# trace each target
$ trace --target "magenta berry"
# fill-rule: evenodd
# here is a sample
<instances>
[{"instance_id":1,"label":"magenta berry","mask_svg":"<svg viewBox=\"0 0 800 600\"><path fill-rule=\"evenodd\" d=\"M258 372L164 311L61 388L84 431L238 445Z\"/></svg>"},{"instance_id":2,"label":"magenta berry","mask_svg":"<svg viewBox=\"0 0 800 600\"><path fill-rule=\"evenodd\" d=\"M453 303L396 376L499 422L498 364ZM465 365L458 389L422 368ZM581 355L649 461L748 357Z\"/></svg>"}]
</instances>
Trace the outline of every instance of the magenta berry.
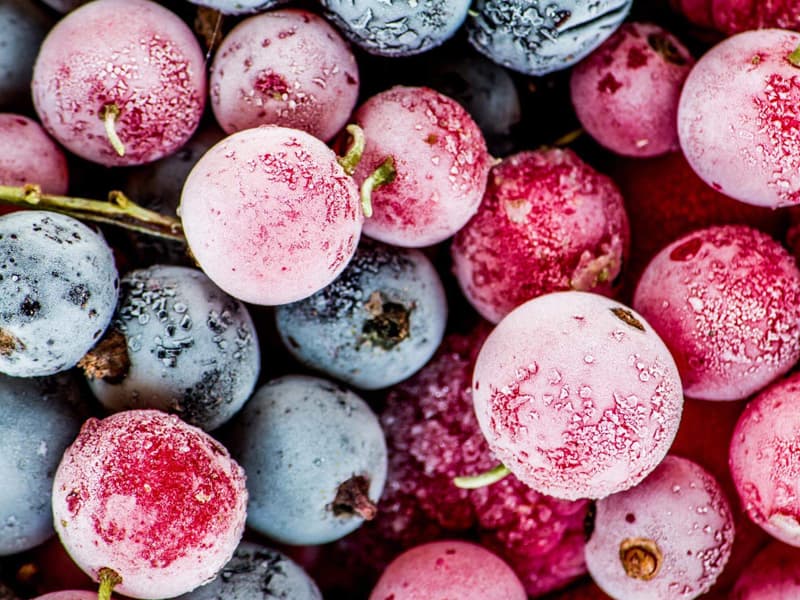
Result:
<instances>
[{"instance_id":1,"label":"magenta berry","mask_svg":"<svg viewBox=\"0 0 800 600\"><path fill-rule=\"evenodd\" d=\"M679 374L669 351L653 329L641 316L619 303L598 295L581 292L562 292L541 296L520 306L503 319L487 339L477 359L473 379L473 396L477 418L495 456L521 480L537 491L564 499L599 498L633 487L660 463L678 430L683 400Z\"/></svg>"},{"instance_id":2,"label":"magenta berry","mask_svg":"<svg viewBox=\"0 0 800 600\"><path fill-rule=\"evenodd\" d=\"M490 159L482 133L465 109L455 101L431 89L398 86L370 98L355 114L355 120L365 131L366 149L354 177L361 184L389 159L393 162L394 179L372 192L373 216L364 223L364 234L383 242L404 247L422 247L440 242L456 233L475 213L485 190L490 164Z\"/></svg>"},{"instance_id":3,"label":"magenta berry","mask_svg":"<svg viewBox=\"0 0 800 600\"><path fill-rule=\"evenodd\" d=\"M28 184L38 184L44 193L63 194L67 192L68 184L68 175L66 159L62 151L47 135L39 124L24 116L7 113L0 113L0 185L17 186Z\"/></svg>"},{"instance_id":4,"label":"magenta berry","mask_svg":"<svg viewBox=\"0 0 800 600\"><path fill-rule=\"evenodd\" d=\"M756 555L756 556L741 574L730 596L730 600L781 600L800 597L800 549L782 544L778 542L773 542Z\"/></svg>"},{"instance_id":5,"label":"magenta berry","mask_svg":"<svg viewBox=\"0 0 800 600\"><path fill-rule=\"evenodd\" d=\"M596 141L613 152L627 156L646 157L655 156L678 149L677 114L681 88L694 62L687 49L672 35L657 25L641 23L625 23L591 55L576 66L572 73L571 84L572 102L581 124Z\"/></svg>"},{"instance_id":6,"label":"magenta berry","mask_svg":"<svg viewBox=\"0 0 800 600\"><path fill-rule=\"evenodd\" d=\"M667 456L657 469L635 488L608 497L597 502L593 531L586 547L586 561L592 578L606 593L619 600L695 598L708 591L724 567L730 555L734 534L733 520L728 502L716 480L696 463L676 456Z\"/></svg>"},{"instance_id":7,"label":"magenta berry","mask_svg":"<svg viewBox=\"0 0 800 600\"><path fill-rule=\"evenodd\" d=\"M713 28L725 33L731 34L748 30L761 29L773 27L797 30L800 26L800 5L793 0L771 0L767 2L760 0L672 0L673 8L683 14L691 23L704 27Z\"/></svg>"},{"instance_id":8,"label":"magenta berry","mask_svg":"<svg viewBox=\"0 0 800 600\"><path fill-rule=\"evenodd\" d=\"M681 238L663 249L646 268L639 282L633 305L651 324L670 348L679 367L686 396L709 400L737 400L756 392L790 369L800 357L798 318L800 314L800 273L794 260L780 244L767 235L745 226L718 226L696 231Z\"/></svg>"},{"instance_id":9,"label":"magenta berry","mask_svg":"<svg viewBox=\"0 0 800 600\"><path fill-rule=\"evenodd\" d=\"M97 600L98 596L97 592L81 591L73 590L75 591L68 591L52 592L41 596L37 596L34 600Z\"/></svg>"},{"instance_id":10,"label":"magenta berry","mask_svg":"<svg viewBox=\"0 0 800 600\"><path fill-rule=\"evenodd\" d=\"M521 152L506 159L491 170L487 190L478 212L466 226L457 233L452 246L453 268L462 290L470 302L483 317L495 324L519 304L545 293L573 289L610 295L613 280L618 276L629 241L628 222L621 194L610 179L596 172L570 150L551 149Z\"/></svg>"}]
</instances>

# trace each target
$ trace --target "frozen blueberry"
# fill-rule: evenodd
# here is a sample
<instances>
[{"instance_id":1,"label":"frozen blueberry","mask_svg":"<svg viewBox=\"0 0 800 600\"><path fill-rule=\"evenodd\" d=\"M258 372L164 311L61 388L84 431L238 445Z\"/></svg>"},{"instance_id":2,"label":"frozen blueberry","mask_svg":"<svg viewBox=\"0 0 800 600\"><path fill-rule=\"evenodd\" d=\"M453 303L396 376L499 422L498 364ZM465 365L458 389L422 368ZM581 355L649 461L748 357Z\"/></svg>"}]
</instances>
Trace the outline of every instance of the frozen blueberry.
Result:
<instances>
[{"instance_id":1,"label":"frozen blueberry","mask_svg":"<svg viewBox=\"0 0 800 600\"><path fill-rule=\"evenodd\" d=\"M32 0L1 0L0 5L0 109L24 107L31 105L31 93L30 89L33 66L41 44L48 31L53 24L52 20L38 4Z\"/></svg>"},{"instance_id":2,"label":"frozen blueberry","mask_svg":"<svg viewBox=\"0 0 800 600\"><path fill-rule=\"evenodd\" d=\"M395 248L364 239L344 272L330 285L307 299L291 304L280 306L276 309L277 326L285 345L298 360L311 367L354 386L364 389L378 389L392 385L412 375L428 361L442 340L447 319L447 304L442 284L432 264L420 251Z\"/></svg>"},{"instance_id":3,"label":"frozen blueberry","mask_svg":"<svg viewBox=\"0 0 800 600\"><path fill-rule=\"evenodd\" d=\"M322 5L327 9L327 16L342 30L346 37L369 53L384 56L408 56L424 52L443 43L455 33L464 21L470 4L470 0L425 0L401 1L371 0L321 0Z\"/></svg>"},{"instance_id":4,"label":"frozen blueberry","mask_svg":"<svg viewBox=\"0 0 800 600\"><path fill-rule=\"evenodd\" d=\"M105 407L114 411L139 408L154 408L178 414L184 421L207 430L215 429L236 413L252 393L259 373L260 355L256 332L249 314L242 303L221 291L199 270L176 266L157 265L150 268L133 271L122 279L119 304L112 327L101 343L81 363L89 378L92 391Z\"/></svg>"},{"instance_id":5,"label":"frozen blueberry","mask_svg":"<svg viewBox=\"0 0 800 600\"><path fill-rule=\"evenodd\" d=\"M60 214L43 211L20 211L0 217L0 371L9 375L25 377L48 375L74 367L103 334L113 315L117 299L118 277L111 250L102 237L77 220Z\"/></svg>"},{"instance_id":6,"label":"frozen blueberry","mask_svg":"<svg viewBox=\"0 0 800 600\"><path fill-rule=\"evenodd\" d=\"M632 0L477 0L468 25L469 39L475 48L499 64L529 75L542 75L567 68L578 62L609 37L624 20L632 4Z\"/></svg>"}]
</instances>

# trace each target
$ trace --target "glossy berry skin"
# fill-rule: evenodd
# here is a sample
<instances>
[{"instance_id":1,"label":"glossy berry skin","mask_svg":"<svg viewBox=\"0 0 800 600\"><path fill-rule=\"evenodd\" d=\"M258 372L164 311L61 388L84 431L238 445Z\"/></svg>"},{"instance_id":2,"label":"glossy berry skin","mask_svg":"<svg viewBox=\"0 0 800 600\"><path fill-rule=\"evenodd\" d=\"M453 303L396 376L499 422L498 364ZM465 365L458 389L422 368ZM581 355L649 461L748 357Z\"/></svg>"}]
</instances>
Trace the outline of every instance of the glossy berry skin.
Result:
<instances>
[{"instance_id":1,"label":"glossy berry skin","mask_svg":"<svg viewBox=\"0 0 800 600\"><path fill-rule=\"evenodd\" d=\"M389 565L370 595L370 600L384 600L389 597L395 600L444 600L450 598L480 598L484 600L525 600L527 596L519 580L507 564L489 551L477 545L459 541L441 541L418 546L402 554Z\"/></svg>"},{"instance_id":2,"label":"glossy berry skin","mask_svg":"<svg viewBox=\"0 0 800 600\"><path fill-rule=\"evenodd\" d=\"M253 392L260 369L260 355L256 331L246 307L220 290L200 270L168 265L157 265L150 268L129 272L121 281L120 297L112 328L121 333L130 365L125 374L88 379L92 392L107 409L117 411L135 408L153 408L177 414L186 422L206 430L216 429L236 413Z\"/></svg>"},{"instance_id":3,"label":"glossy berry skin","mask_svg":"<svg viewBox=\"0 0 800 600\"><path fill-rule=\"evenodd\" d=\"M376 416L360 397L325 380L307 376L289 375L272 381L259 389L234 420L228 436L232 453L238 458L248 474L247 486L250 493L247 522L250 528L276 541L296 545L322 544L335 540L355 530L363 523L363 519L341 494L343 485L357 477L362 480L358 490L375 503L380 496L386 477L387 454L384 436Z\"/></svg>"},{"instance_id":4,"label":"glossy berry skin","mask_svg":"<svg viewBox=\"0 0 800 600\"><path fill-rule=\"evenodd\" d=\"M798 338L798 303L800 299L800 273L794 260L780 244L765 234L745 226L717 226L690 233L664 248L650 263L639 281L633 305L648 320L670 348L680 370L685 393L689 397L708 400L734 400L747 397L788 371L800 357L800 342Z\"/></svg>"},{"instance_id":5,"label":"glossy berry skin","mask_svg":"<svg viewBox=\"0 0 800 600\"><path fill-rule=\"evenodd\" d=\"M581 292L561 292L541 296L518 307L499 323L480 350L473 376L473 400L480 427L497 459L534 490L563 499L600 498L635 486L655 468L666 453L678 429L683 401L679 373L667 348L650 325L637 313L614 301L598 295Z\"/></svg>"},{"instance_id":6,"label":"glossy berry skin","mask_svg":"<svg viewBox=\"0 0 800 600\"><path fill-rule=\"evenodd\" d=\"M576 66L572 73L570 84L572 102L579 120L586 131L601 145L618 154L639 157L650 157L678 150L677 113L682 85L694 63L694 59L678 39L657 25L633 22L624 24L590 56Z\"/></svg>"},{"instance_id":7,"label":"glossy berry skin","mask_svg":"<svg viewBox=\"0 0 800 600\"><path fill-rule=\"evenodd\" d=\"M44 193L63 195L68 191L68 175L66 159L62 151L49 137L38 123L24 116L4 112L0 117L0 185L19 186L27 184L38 184Z\"/></svg>"},{"instance_id":8,"label":"glossy berry skin","mask_svg":"<svg viewBox=\"0 0 800 600\"><path fill-rule=\"evenodd\" d=\"M686 80L679 104L678 127L681 147L689 162L701 178L716 189L742 202L775 208L800 203L800 143L796 134L800 118L800 86L796 84L800 67L793 65L788 58L800 45L800 33L780 30L761 30L742 33L725 40L706 53L698 62Z\"/></svg>"},{"instance_id":9,"label":"glossy berry skin","mask_svg":"<svg viewBox=\"0 0 800 600\"><path fill-rule=\"evenodd\" d=\"M792 0L773 0L767 3L760 0L672 0L673 9L684 15L691 23L704 27L714 28L729 35L749 30L769 28L800 29L800 6Z\"/></svg>"},{"instance_id":10,"label":"glossy berry skin","mask_svg":"<svg viewBox=\"0 0 800 600\"><path fill-rule=\"evenodd\" d=\"M226 36L215 55L210 76L211 106L221 127L229 134L260 125L271 124L303 130L324 141L330 140L346 123L355 106L359 89L359 73L355 58L346 43L334 28L319 16L306 10L287 9L268 12L244 20Z\"/></svg>"},{"instance_id":11,"label":"glossy berry skin","mask_svg":"<svg viewBox=\"0 0 800 600\"><path fill-rule=\"evenodd\" d=\"M34 63L42 41L53 24L53 19L36 3L29 0L5 0L0 5L0 110L28 108L31 102L30 82Z\"/></svg>"},{"instance_id":12,"label":"glossy berry skin","mask_svg":"<svg viewBox=\"0 0 800 600\"><path fill-rule=\"evenodd\" d=\"M601 0L597 2L586 2L582 0L559 0L554 2L537 0L477 0L468 24L469 41L479 51L503 66L528 75L543 75L570 67L585 57L615 31L625 18L632 4L632 0Z\"/></svg>"},{"instance_id":13,"label":"glossy berry skin","mask_svg":"<svg viewBox=\"0 0 800 600\"><path fill-rule=\"evenodd\" d=\"M173 597L191 590L213 578L231 557L243 533L247 500L244 472L230 457L225 448L204 432L181 421L178 417L152 410L138 410L119 413L102 420L89 419L72 445L66 451L55 477L52 504L56 529L63 544L75 562L95 580L101 568L113 569L123 580L115 589L120 594L137 598Z\"/></svg>"},{"instance_id":14,"label":"glossy berry skin","mask_svg":"<svg viewBox=\"0 0 800 600\"><path fill-rule=\"evenodd\" d=\"M47 378L13 378L3 375L0 378L0 470L5 480L0 498L0 556L18 553L39 545L53 534L52 514L47 499L52 488L53 474L65 449L77 435L87 408L80 400L80 392L75 379L67 375Z\"/></svg>"},{"instance_id":15,"label":"glossy berry skin","mask_svg":"<svg viewBox=\"0 0 800 600\"><path fill-rule=\"evenodd\" d=\"M111 251L102 237L77 220L60 214L43 211L20 211L0 217L0 280L4 286L0 299L0 371L9 375L24 377L50 375L73 367L100 338L111 320L117 300L118 277Z\"/></svg>"},{"instance_id":16,"label":"glossy berry skin","mask_svg":"<svg viewBox=\"0 0 800 600\"><path fill-rule=\"evenodd\" d=\"M678 598L696 598L709 590L724 567L730 555L734 534L733 520L729 504L716 480L699 465L686 459L670 455L637 487L597 501L593 532L586 546L587 565L594 581L609 595L622 600L644 598L667 600Z\"/></svg>"},{"instance_id":17,"label":"glossy berry skin","mask_svg":"<svg viewBox=\"0 0 800 600\"><path fill-rule=\"evenodd\" d=\"M32 85L35 108L46 130L70 151L88 160L107 166L127 166L147 163L177 151L191 136L198 124L205 104L206 84L204 56L192 32L178 16L150 0L99 0L72 11L53 28L42 45L35 65ZM119 156L110 143L101 117L105 107L113 103L119 110L115 129L125 149L125 156ZM87 34L94 42L86 45Z\"/></svg>"},{"instance_id":18,"label":"glossy berry skin","mask_svg":"<svg viewBox=\"0 0 800 600\"><path fill-rule=\"evenodd\" d=\"M796 449L800 439L800 420L798 416L800 380L796 374L772 385L758 395L745 409L739 419L730 444L730 468L742 505L752 520L774 537L794 546L800 546L800 503L798 499L798 481L797 474L800 470L800 463Z\"/></svg>"},{"instance_id":19,"label":"glossy berry skin","mask_svg":"<svg viewBox=\"0 0 800 600\"><path fill-rule=\"evenodd\" d=\"M476 211L486 187L490 160L481 131L463 107L453 100L428 88L397 86L369 98L357 111L353 119L363 128L367 142L365 152L354 176L359 185L389 157L393 159L397 175L393 182L384 185L372 192L373 216L364 222L364 234L386 243L404 247L422 247L440 242L456 233Z\"/></svg>"},{"instance_id":20,"label":"glossy berry skin","mask_svg":"<svg viewBox=\"0 0 800 600\"><path fill-rule=\"evenodd\" d=\"M187 0L194 4L217 10L224 14L237 15L268 10L286 2L288 0Z\"/></svg>"},{"instance_id":21,"label":"glossy berry skin","mask_svg":"<svg viewBox=\"0 0 800 600\"><path fill-rule=\"evenodd\" d=\"M454 35L465 19L470 5L469 0L450 0L446 2L435 0L421 0L413 2L385 2L381 0L320 0L328 16L352 42L371 54L390 57L409 56L425 52L441 44Z\"/></svg>"},{"instance_id":22,"label":"glossy berry skin","mask_svg":"<svg viewBox=\"0 0 800 600\"><path fill-rule=\"evenodd\" d=\"M761 551L741 574L730 596L730 600L781 600L800 596L800 550L774 541Z\"/></svg>"},{"instance_id":23,"label":"glossy berry skin","mask_svg":"<svg viewBox=\"0 0 800 600\"><path fill-rule=\"evenodd\" d=\"M264 126L237 133L223 140L202 157L189 174L183 189L179 211L191 251L204 272L224 291L246 302L269 305L289 303L308 297L333 281L343 270L355 251L361 231L363 216L356 184L338 163L335 154L322 142L304 132L275 126Z\"/></svg>"},{"instance_id":24,"label":"glossy berry skin","mask_svg":"<svg viewBox=\"0 0 800 600\"><path fill-rule=\"evenodd\" d=\"M613 280L619 275L630 234L622 196L612 181L594 170L570 150L549 149L516 153L492 168L485 196L477 213L456 235L452 246L453 270L464 294L476 310L489 321L497 323L515 307L530 299L546 293L573 289L611 295Z\"/></svg>"},{"instance_id":25,"label":"glossy berry skin","mask_svg":"<svg viewBox=\"0 0 800 600\"><path fill-rule=\"evenodd\" d=\"M214 580L187 594L179 596L177 600L252 600L258 598L270 598L292 600L322 600L322 595L313 580L296 563L280 552L258 544L242 542L235 551L233 557L222 569Z\"/></svg>"},{"instance_id":26,"label":"glossy berry skin","mask_svg":"<svg viewBox=\"0 0 800 600\"><path fill-rule=\"evenodd\" d=\"M276 311L277 327L286 348L301 362L357 388L376 389L387 387L409 377L428 361L442 340L447 319L447 303L443 286L435 269L425 255L417 250L397 249L364 239L346 269L332 284L303 301L278 307Z\"/></svg>"}]
</instances>

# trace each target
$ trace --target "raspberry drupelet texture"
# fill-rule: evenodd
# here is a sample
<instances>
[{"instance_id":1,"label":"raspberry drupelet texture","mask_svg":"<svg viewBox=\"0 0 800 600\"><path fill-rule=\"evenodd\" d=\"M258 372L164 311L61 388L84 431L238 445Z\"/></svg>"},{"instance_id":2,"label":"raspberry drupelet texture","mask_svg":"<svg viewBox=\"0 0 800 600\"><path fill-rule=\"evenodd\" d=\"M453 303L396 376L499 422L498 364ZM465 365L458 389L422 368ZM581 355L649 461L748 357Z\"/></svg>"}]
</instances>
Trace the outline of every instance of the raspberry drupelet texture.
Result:
<instances>
[{"instance_id":1,"label":"raspberry drupelet texture","mask_svg":"<svg viewBox=\"0 0 800 600\"><path fill-rule=\"evenodd\" d=\"M363 128L366 139L366 149L354 176L359 185L389 158L393 159L396 178L372 192L374 215L364 223L364 234L377 240L403 247L421 247L441 242L463 227L476 211L486 188L490 159L482 133L465 109L455 101L429 88L398 86L370 98L357 111L353 119Z\"/></svg>"},{"instance_id":2,"label":"raspberry drupelet texture","mask_svg":"<svg viewBox=\"0 0 800 600\"><path fill-rule=\"evenodd\" d=\"M730 600L783 600L800 597L800 549L774 541L761 551L741 574L730 596Z\"/></svg>"},{"instance_id":3,"label":"raspberry drupelet texture","mask_svg":"<svg viewBox=\"0 0 800 600\"><path fill-rule=\"evenodd\" d=\"M453 270L466 297L484 318L495 323L523 302L546 293L573 289L610 295L613 281L620 272L630 235L623 199L613 182L587 165L571 150L551 149L518 153L506 159L491 170L486 193L476 215L455 237L452 247Z\"/></svg>"},{"instance_id":4,"label":"raspberry drupelet texture","mask_svg":"<svg viewBox=\"0 0 800 600\"><path fill-rule=\"evenodd\" d=\"M108 166L136 165L154 161L177 150L189 139L199 123L205 103L206 83L204 56L192 32L175 14L149 0L98 0L71 12L52 29L43 43L35 65L32 85L34 104L46 130L72 152L88 160ZM124 157L114 148L104 127L105 114L117 111L114 128L124 148Z\"/></svg>"},{"instance_id":5,"label":"raspberry drupelet texture","mask_svg":"<svg viewBox=\"0 0 800 600\"><path fill-rule=\"evenodd\" d=\"M96 579L103 568L112 570L122 579L116 589L119 593L138 598L172 597L191 590L213 578L230 558L240 539L244 528L247 499L244 472L230 457L226 449L205 433L180 421L178 417L152 410L137 410L118 413L103 420L91 419L86 422L75 442L67 449L56 474L53 489L53 511L56 530L69 553L82 569Z\"/></svg>"},{"instance_id":6,"label":"raspberry drupelet texture","mask_svg":"<svg viewBox=\"0 0 800 600\"><path fill-rule=\"evenodd\" d=\"M664 248L650 263L640 279L634 299L634 306L651 324L670 348L680 370L685 393L689 397L708 400L737 400L756 392L790 369L800 357L798 318L800 314L800 273L794 260L780 244L767 235L749 227L732 225L706 228L687 235Z\"/></svg>"},{"instance_id":7,"label":"raspberry drupelet texture","mask_svg":"<svg viewBox=\"0 0 800 600\"><path fill-rule=\"evenodd\" d=\"M598 295L581 292L562 292L543 295L518 307L499 323L480 350L473 376L473 401L480 426L497 458L522 481L539 492L566 499L599 498L633 487L647 476L664 457L678 429L683 401L679 373L670 353L653 328L640 315L617 302Z\"/></svg>"},{"instance_id":8,"label":"raspberry drupelet texture","mask_svg":"<svg viewBox=\"0 0 800 600\"><path fill-rule=\"evenodd\" d=\"M38 123L21 115L7 113L0 115L0 185L17 186L28 184L38 184L43 192L51 194L66 194L68 186L68 175L66 159L62 151L47 135Z\"/></svg>"}]
</instances>

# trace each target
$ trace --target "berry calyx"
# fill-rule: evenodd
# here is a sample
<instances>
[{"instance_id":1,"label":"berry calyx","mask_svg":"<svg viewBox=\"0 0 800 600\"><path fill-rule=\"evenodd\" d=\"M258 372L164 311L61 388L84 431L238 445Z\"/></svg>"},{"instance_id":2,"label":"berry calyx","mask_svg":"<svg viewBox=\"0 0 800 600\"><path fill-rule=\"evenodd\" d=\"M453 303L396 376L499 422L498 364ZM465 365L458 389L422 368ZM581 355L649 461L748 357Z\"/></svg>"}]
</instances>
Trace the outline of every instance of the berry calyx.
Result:
<instances>
[{"instance_id":1,"label":"berry calyx","mask_svg":"<svg viewBox=\"0 0 800 600\"><path fill-rule=\"evenodd\" d=\"M620 560L627 575L632 578L647 581L655 577L658 573L663 562L663 554L654 541L646 538L625 538L620 545Z\"/></svg>"},{"instance_id":2,"label":"berry calyx","mask_svg":"<svg viewBox=\"0 0 800 600\"><path fill-rule=\"evenodd\" d=\"M122 583L122 577L117 572L112 569L107 567L102 567L98 573L98 578L100 585L98 593L98 600L110 600L114 587Z\"/></svg>"},{"instance_id":3,"label":"berry calyx","mask_svg":"<svg viewBox=\"0 0 800 600\"><path fill-rule=\"evenodd\" d=\"M800 44L787 58L790 63L794 66L800 68Z\"/></svg>"},{"instance_id":4,"label":"berry calyx","mask_svg":"<svg viewBox=\"0 0 800 600\"><path fill-rule=\"evenodd\" d=\"M368 521L374 519L377 514L377 506L369 497L369 480L362 475L355 475L342 483L337 490L337 494L330 508L336 516L357 515Z\"/></svg>"}]
</instances>

